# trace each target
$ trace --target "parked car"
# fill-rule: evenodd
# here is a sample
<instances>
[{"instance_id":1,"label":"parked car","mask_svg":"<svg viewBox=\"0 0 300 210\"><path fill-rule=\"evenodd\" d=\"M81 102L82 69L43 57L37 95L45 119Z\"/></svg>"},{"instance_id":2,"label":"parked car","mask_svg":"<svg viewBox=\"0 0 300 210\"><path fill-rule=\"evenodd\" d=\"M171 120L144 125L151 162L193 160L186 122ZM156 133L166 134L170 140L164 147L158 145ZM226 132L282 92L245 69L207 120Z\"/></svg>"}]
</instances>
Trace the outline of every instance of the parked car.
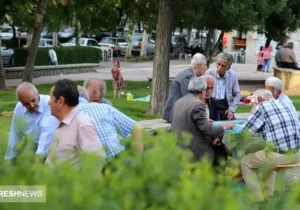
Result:
<instances>
[{"instance_id":1,"label":"parked car","mask_svg":"<svg viewBox=\"0 0 300 210\"><path fill-rule=\"evenodd\" d=\"M53 39L49 39L41 38L40 40L39 47L53 47ZM58 41L57 40L57 45L58 47L62 47L61 43Z\"/></svg>"},{"instance_id":2,"label":"parked car","mask_svg":"<svg viewBox=\"0 0 300 210\"><path fill-rule=\"evenodd\" d=\"M59 38L63 39L67 39L73 37L74 35L75 29L73 28L67 28L63 30L58 32L58 34Z\"/></svg>"},{"instance_id":3,"label":"parked car","mask_svg":"<svg viewBox=\"0 0 300 210\"><path fill-rule=\"evenodd\" d=\"M2 29L0 35L2 40L11 40L13 37L13 28L11 27L7 27ZM22 28L16 27L15 26L16 32L16 36L18 36L22 39L27 39L27 34Z\"/></svg>"},{"instance_id":4,"label":"parked car","mask_svg":"<svg viewBox=\"0 0 300 210\"><path fill-rule=\"evenodd\" d=\"M132 52L134 54L139 54L141 49L142 41L142 34L135 34L133 35L132 46L133 47ZM149 54L154 54L155 46L155 41L149 38L148 39L146 49L146 53Z\"/></svg>"},{"instance_id":5,"label":"parked car","mask_svg":"<svg viewBox=\"0 0 300 210\"><path fill-rule=\"evenodd\" d=\"M14 63L14 50L9 48L2 44L1 45L1 55L3 63L3 65L13 65Z\"/></svg>"},{"instance_id":6,"label":"parked car","mask_svg":"<svg viewBox=\"0 0 300 210\"><path fill-rule=\"evenodd\" d=\"M99 44L102 46L106 46L112 48L114 52L114 55L118 56L121 55L125 55L128 44L126 40L121 38L115 37L104 37L100 42Z\"/></svg>"}]
</instances>

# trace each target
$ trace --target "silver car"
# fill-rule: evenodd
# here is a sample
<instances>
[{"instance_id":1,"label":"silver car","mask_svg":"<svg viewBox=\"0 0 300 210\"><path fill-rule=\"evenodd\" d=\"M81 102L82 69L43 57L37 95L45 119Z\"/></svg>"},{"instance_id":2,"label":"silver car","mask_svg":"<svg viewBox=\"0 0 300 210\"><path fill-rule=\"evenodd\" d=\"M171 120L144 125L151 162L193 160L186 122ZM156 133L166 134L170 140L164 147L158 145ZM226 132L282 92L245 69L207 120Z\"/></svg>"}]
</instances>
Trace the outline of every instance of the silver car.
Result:
<instances>
[{"instance_id":1,"label":"silver car","mask_svg":"<svg viewBox=\"0 0 300 210\"><path fill-rule=\"evenodd\" d=\"M13 65L14 63L14 50L9 48L2 44L1 45L1 53L3 64L4 65Z\"/></svg>"}]
</instances>

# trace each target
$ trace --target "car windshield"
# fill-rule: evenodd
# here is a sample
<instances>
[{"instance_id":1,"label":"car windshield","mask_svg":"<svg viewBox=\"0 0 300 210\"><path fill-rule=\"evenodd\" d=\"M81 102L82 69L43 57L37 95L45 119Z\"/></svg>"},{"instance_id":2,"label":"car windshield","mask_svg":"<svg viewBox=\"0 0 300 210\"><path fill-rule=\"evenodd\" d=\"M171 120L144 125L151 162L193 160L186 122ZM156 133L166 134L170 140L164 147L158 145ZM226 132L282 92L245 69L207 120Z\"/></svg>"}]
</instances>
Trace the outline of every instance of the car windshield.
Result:
<instances>
[{"instance_id":1,"label":"car windshield","mask_svg":"<svg viewBox=\"0 0 300 210\"><path fill-rule=\"evenodd\" d=\"M3 28L1 32L8 33L12 33L13 31L13 29L11 28L4 28L4 30Z\"/></svg>"},{"instance_id":2,"label":"car windshield","mask_svg":"<svg viewBox=\"0 0 300 210\"><path fill-rule=\"evenodd\" d=\"M136 41L141 41L142 40L142 36L133 36L133 40Z\"/></svg>"}]
</instances>

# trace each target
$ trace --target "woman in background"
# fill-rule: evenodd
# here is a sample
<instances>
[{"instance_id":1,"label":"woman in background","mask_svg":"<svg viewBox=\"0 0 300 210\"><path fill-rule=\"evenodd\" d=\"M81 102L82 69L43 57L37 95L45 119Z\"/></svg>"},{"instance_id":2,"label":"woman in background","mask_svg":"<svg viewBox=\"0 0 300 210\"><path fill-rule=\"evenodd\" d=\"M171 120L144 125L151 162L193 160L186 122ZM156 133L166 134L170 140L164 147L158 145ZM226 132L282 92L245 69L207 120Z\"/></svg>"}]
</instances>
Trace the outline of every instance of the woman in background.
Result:
<instances>
[{"instance_id":1,"label":"woman in background","mask_svg":"<svg viewBox=\"0 0 300 210\"><path fill-rule=\"evenodd\" d=\"M264 56L263 46L261 46L259 51L258 54L257 67L257 71L262 71L263 65L264 65L264 61L263 54Z\"/></svg>"},{"instance_id":2,"label":"woman in background","mask_svg":"<svg viewBox=\"0 0 300 210\"><path fill-rule=\"evenodd\" d=\"M267 39L265 46L263 48L264 53L263 54L264 63L263 72L269 72L270 64L272 50L272 46L270 44L271 40L269 39Z\"/></svg>"},{"instance_id":3,"label":"woman in background","mask_svg":"<svg viewBox=\"0 0 300 210\"><path fill-rule=\"evenodd\" d=\"M125 82L124 82L120 67L120 62L117 60L115 60L113 64L113 69L112 67L111 72L113 80L112 84L114 91L114 98L115 98L117 94L119 99L120 98L122 91L122 90L125 86Z\"/></svg>"}]
</instances>

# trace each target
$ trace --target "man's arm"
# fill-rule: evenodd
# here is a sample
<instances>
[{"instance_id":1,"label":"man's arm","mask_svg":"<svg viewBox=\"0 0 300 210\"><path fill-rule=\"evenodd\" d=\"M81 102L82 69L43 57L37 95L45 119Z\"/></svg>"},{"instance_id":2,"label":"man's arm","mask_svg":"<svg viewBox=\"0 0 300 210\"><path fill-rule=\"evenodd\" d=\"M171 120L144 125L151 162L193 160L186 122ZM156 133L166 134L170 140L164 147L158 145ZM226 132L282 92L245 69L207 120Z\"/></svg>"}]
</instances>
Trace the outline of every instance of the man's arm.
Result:
<instances>
[{"instance_id":1,"label":"man's arm","mask_svg":"<svg viewBox=\"0 0 300 210\"><path fill-rule=\"evenodd\" d=\"M265 117L262 109L260 105L257 105L254 110L253 112L248 119L245 124L243 130L249 130L253 132L254 133L259 133L264 125L265 123Z\"/></svg>"},{"instance_id":2,"label":"man's arm","mask_svg":"<svg viewBox=\"0 0 300 210\"><path fill-rule=\"evenodd\" d=\"M188 94L188 85L190 80L192 76L187 76L189 77L185 77L182 81L180 85L180 87L181 95L184 96Z\"/></svg>"},{"instance_id":3,"label":"man's arm","mask_svg":"<svg viewBox=\"0 0 300 210\"><path fill-rule=\"evenodd\" d=\"M206 117L206 114L205 105L201 103L197 104L191 114L191 116L193 120L197 125L198 129L205 135L212 138L219 136L223 136L224 134L224 130L222 126L216 126L210 125Z\"/></svg>"},{"instance_id":4,"label":"man's arm","mask_svg":"<svg viewBox=\"0 0 300 210\"><path fill-rule=\"evenodd\" d=\"M240 93L240 89L237 76L235 74L235 76L232 89L232 93L233 99L230 104L229 106L229 110L233 112L235 112L239 103L240 103L240 97L241 99Z\"/></svg>"},{"instance_id":5,"label":"man's arm","mask_svg":"<svg viewBox=\"0 0 300 210\"><path fill-rule=\"evenodd\" d=\"M21 140L20 139L18 135L18 125L17 121L19 118L19 112L18 105L17 105L14 110L13 117L11 123L9 134L8 142L7 147L7 151L5 155L5 160L9 160L15 158L17 154L16 148L15 148L17 143Z\"/></svg>"},{"instance_id":6,"label":"man's arm","mask_svg":"<svg viewBox=\"0 0 300 210\"><path fill-rule=\"evenodd\" d=\"M136 149L140 156L143 151L142 131L142 128L136 124L136 122L132 119L118 110L112 107L112 111L114 120L114 125L123 137L127 137L131 134L132 134L132 138L135 142Z\"/></svg>"},{"instance_id":7,"label":"man's arm","mask_svg":"<svg viewBox=\"0 0 300 210\"><path fill-rule=\"evenodd\" d=\"M45 157L47 156L51 143L53 139L54 135L59 123L57 119L49 113L49 114L44 115L41 120L40 123L39 128L40 126L40 134L37 151L36 150L36 155L37 155Z\"/></svg>"}]
</instances>

